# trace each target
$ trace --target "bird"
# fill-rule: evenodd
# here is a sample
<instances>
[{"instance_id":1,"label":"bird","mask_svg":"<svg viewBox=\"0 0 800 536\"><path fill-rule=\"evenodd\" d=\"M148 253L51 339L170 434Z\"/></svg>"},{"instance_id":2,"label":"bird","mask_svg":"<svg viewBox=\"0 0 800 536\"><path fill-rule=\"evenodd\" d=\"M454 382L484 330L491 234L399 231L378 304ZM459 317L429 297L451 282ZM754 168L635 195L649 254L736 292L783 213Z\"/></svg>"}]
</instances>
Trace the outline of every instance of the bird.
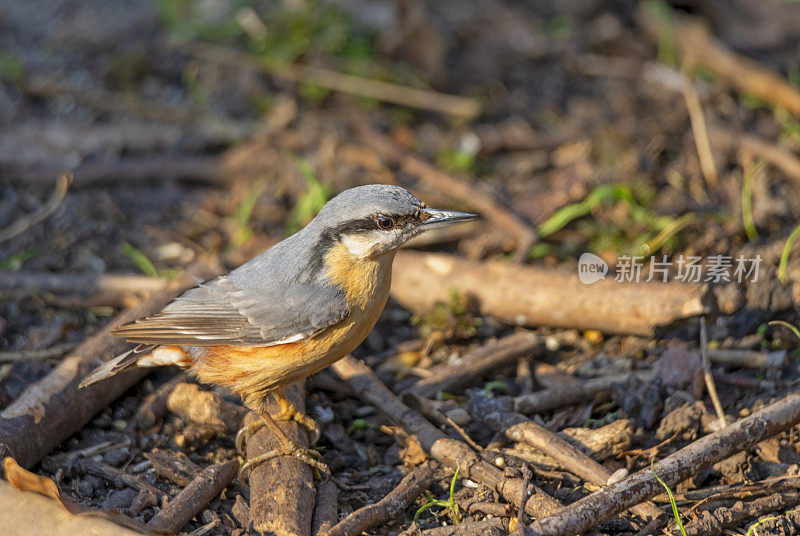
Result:
<instances>
[{"instance_id":1,"label":"bird","mask_svg":"<svg viewBox=\"0 0 800 536\"><path fill-rule=\"evenodd\" d=\"M296 409L286 397L284 388L325 368L353 351L370 333L387 302L391 281L391 266L397 250L410 239L430 229L477 218L473 213L429 208L413 194L400 186L373 184L346 189L328 201L308 225L233 270L187 290L156 313L115 328L111 333L137 346L99 366L79 384L84 388L129 368L174 365L188 370L202 383L223 387L242 398L243 403L260 417L237 433L236 446L242 452L244 439L265 424L276 436L278 448L246 461L241 471L278 456L295 456L323 474L331 474L316 450L296 446L277 425L276 420L295 420L312 433L311 445L320 437L315 421ZM267 409L270 395L277 401L279 412L273 417Z\"/></svg>"}]
</instances>

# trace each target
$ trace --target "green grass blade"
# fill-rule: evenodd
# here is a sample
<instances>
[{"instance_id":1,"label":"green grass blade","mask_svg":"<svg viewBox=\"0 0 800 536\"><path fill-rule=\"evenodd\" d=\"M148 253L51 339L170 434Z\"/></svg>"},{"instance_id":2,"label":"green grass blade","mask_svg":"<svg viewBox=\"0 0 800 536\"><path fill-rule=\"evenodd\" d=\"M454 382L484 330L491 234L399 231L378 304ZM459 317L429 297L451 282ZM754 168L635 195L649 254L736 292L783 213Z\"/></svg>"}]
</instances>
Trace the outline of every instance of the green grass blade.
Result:
<instances>
[{"instance_id":1,"label":"green grass blade","mask_svg":"<svg viewBox=\"0 0 800 536\"><path fill-rule=\"evenodd\" d=\"M800 234L800 223L792 232L788 238L784 246L779 263L778 276L781 283L785 284L787 275L786 274L789 256L794 243Z\"/></svg>"},{"instance_id":2,"label":"green grass blade","mask_svg":"<svg viewBox=\"0 0 800 536\"><path fill-rule=\"evenodd\" d=\"M672 509L674 518L682 536L687 536L687 534L680 518L680 514L675 500L672 492L668 485L655 473L654 468L654 461L655 460L651 459L651 471L660 484L664 487L668 495L669 499Z\"/></svg>"},{"instance_id":3,"label":"green grass blade","mask_svg":"<svg viewBox=\"0 0 800 536\"><path fill-rule=\"evenodd\" d=\"M763 518L765 519L760 520L755 523L749 528L747 533L746 536L756 536L755 529L760 525L768 521L780 519L777 517L772 516L774 517Z\"/></svg>"},{"instance_id":4,"label":"green grass blade","mask_svg":"<svg viewBox=\"0 0 800 536\"><path fill-rule=\"evenodd\" d=\"M776 326L782 326L788 328L800 341L800 329L793 325L788 322L781 320L773 320L768 323L769 325Z\"/></svg>"},{"instance_id":5,"label":"green grass blade","mask_svg":"<svg viewBox=\"0 0 800 536\"><path fill-rule=\"evenodd\" d=\"M153 264L143 252L134 246L127 242L124 242L121 246L121 252L133 262L134 264L141 272L150 277L159 277L159 273Z\"/></svg>"}]
</instances>

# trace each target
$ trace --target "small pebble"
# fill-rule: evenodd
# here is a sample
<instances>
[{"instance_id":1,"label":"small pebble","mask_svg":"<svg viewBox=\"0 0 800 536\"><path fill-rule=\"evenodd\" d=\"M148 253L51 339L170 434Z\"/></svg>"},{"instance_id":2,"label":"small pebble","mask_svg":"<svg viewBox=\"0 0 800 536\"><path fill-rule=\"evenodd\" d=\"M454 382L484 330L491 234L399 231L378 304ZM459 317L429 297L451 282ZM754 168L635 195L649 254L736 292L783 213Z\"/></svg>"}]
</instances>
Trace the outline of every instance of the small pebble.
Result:
<instances>
[{"instance_id":1,"label":"small pebble","mask_svg":"<svg viewBox=\"0 0 800 536\"><path fill-rule=\"evenodd\" d=\"M464 487L471 488L475 489L479 487L479 484L469 479L462 479L462 484Z\"/></svg>"},{"instance_id":2,"label":"small pebble","mask_svg":"<svg viewBox=\"0 0 800 536\"><path fill-rule=\"evenodd\" d=\"M748 408L742 408L739 413L741 417L746 417L750 415L751 413L750 409Z\"/></svg>"},{"instance_id":3,"label":"small pebble","mask_svg":"<svg viewBox=\"0 0 800 536\"><path fill-rule=\"evenodd\" d=\"M506 462L504 458L499 456L495 458L494 463L497 467L501 468L505 467Z\"/></svg>"},{"instance_id":4,"label":"small pebble","mask_svg":"<svg viewBox=\"0 0 800 536\"><path fill-rule=\"evenodd\" d=\"M115 467L119 467L126 462L129 456L129 452L127 448L122 448L109 451L104 454L102 459L104 463Z\"/></svg>"},{"instance_id":5,"label":"small pebble","mask_svg":"<svg viewBox=\"0 0 800 536\"><path fill-rule=\"evenodd\" d=\"M86 499L91 497L93 492L93 486L88 480L84 479L79 479L75 485L75 490L79 497Z\"/></svg>"},{"instance_id":6,"label":"small pebble","mask_svg":"<svg viewBox=\"0 0 800 536\"><path fill-rule=\"evenodd\" d=\"M315 404L312 409L314 418L318 424L323 425L331 423L334 419L334 413L331 408L318 405Z\"/></svg>"},{"instance_id":7,"label":"small pebble","mask_svg":"<svg viewBox=\"0 0 800 536\"><path fill-rule=\"evenodd\" d=\"M463 408L457 407L446 412L446 416L450 418L454 423L460 426L465 426L472 422L472 418L470 414Z\"/></svg>"},{"instance_id":8,"label":"small pebble","mask_svg":"<svg viewBox=\"0 0 800 536\"><path fill-rule=\"evenodd\" d=\"M553 352L558 351L561 347L561 343L556 337L552 335L545 336L545 346L548 351Z\"/></svg>"}]
</instances>

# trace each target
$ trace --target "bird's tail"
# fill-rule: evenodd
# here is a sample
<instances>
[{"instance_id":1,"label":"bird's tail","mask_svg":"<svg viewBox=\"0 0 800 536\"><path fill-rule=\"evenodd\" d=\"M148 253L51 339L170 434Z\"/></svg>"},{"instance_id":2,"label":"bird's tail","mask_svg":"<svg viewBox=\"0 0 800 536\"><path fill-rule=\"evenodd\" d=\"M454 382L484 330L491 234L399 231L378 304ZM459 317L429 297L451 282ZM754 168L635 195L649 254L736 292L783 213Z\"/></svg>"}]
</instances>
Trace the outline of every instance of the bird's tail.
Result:
<instances>
[{"instance_id":1,"label":"bird's tail","mask_svg":"<svg viewBox=\"0 0 800 536\"><path fill-rule=\"evenodd\" d=\"M154 349L156 347L152 345L146 346L140 345L113 358L97 368L88 376L81 381L78 388L82 388L96 383L114 375L127 369L136 366L139 359Z\"/></svg>"}]
</instances>

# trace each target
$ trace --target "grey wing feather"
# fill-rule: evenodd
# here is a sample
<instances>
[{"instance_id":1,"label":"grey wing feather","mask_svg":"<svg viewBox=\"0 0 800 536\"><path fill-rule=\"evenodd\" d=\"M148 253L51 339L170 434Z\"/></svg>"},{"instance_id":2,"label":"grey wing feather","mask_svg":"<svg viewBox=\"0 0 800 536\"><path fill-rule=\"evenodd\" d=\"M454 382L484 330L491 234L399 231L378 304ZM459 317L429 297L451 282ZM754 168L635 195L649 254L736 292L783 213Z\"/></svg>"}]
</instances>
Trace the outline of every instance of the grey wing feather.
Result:
<instances>
[{"instance_id":1,"label":"grey wing feather","mask_svg":"<svg viewBox=\"0 0 800 536\"><path fill-rule=\"evenodd\" d=\"M288 343L307 338L345 318L348 310L347 303L339 288L315 279L281 285L274 283L251 286L244 290L227 276L221 276L186 292L165 307L161 312L119 327L112 333L137 343L206 346L219 345L264 346Z\"/></svg>"}]
</instances>

